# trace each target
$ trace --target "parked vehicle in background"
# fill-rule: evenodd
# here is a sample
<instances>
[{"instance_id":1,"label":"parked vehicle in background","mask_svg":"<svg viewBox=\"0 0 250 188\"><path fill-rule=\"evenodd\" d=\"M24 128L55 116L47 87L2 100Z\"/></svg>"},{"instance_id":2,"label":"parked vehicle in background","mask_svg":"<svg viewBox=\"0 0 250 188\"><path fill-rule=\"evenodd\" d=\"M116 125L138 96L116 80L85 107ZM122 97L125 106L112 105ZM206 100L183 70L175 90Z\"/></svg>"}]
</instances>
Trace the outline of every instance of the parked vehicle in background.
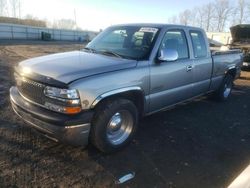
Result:
<instances>
[{"instance_id":1,"label":"parked vehicle in background","mask_svg":"<svg viewBox=\"0 0 250 188\"><path fill-rule=\"evenodd\" d=\"M232 39L231 49L232 48L234 48L241 49L244 55L243 62L243 68L250 68L250 24L239 24L241 25L237 25L230 28L233 41Z\"/></svg>"},{"instance_id":2,"label":"parked vehicle in background","mask_svg":"<svg viewBox=\"0 0 250 188\"><path fill-rule=\"evenodd\" d=\"M86 145L90 140L95 147L104 152L115 152L130 142L136 132L139 118L160 111L187 100L212 92L216 98L221 101L227 100L231 93L234 79L239 78L242 62L242 54L239 50L219 51L210 52L208 40L204 31L199 28L177 25L155 24L129 24L109 27L101 33L82 50L45 56L26 60L20 63L15 70L16 86L11 87L10 92L11 103L14 111L33 127L41 131L48 137L75 145Z\"/></svg>"},{"instance_id":3,"label":"parked vehicle in background","mask_svg":"<svg viewBox=\"0 0 250 188\"><path fill-rule=\"evenodd\" d=\"M228 51L231 49L227 46L229 45L225 45L219 42L208 38L209 46L210 46L210 50L213 54L213 52L224 51Z\"/></svg>"}]
</instances>

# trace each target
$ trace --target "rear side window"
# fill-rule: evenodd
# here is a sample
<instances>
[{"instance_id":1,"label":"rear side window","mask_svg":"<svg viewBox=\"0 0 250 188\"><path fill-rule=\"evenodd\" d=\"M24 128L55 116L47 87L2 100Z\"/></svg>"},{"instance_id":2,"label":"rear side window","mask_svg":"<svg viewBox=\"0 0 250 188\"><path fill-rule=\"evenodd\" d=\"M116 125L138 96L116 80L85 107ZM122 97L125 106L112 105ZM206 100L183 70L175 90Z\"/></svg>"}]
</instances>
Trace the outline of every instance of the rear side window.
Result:
<instances>
[{"instance_id":1,"label":"rear side window","mask_svg":"<svg viewBox=\"0 0 250 188\"><path fill-rule=\"evenodd\" d=\"M162 42L161 47L160 49L164 49L163 48L176 50L178 53L178 59L184 59L189 57L188 48L186 37L184 31L180 30L171 30L167 31Z\"/></svg>"},{"instance_id":2,"label":"rear side window","mask_svg":"<svg viewBox=\"0 0 250 188\"><path fill-rule=\"evenodd\" d=\"M203 33L199 31L190 31L190 34L192 42L193 49L195 58L199 58L206 57L207 55L207 49Z\"/></svg>"}]
</instances>

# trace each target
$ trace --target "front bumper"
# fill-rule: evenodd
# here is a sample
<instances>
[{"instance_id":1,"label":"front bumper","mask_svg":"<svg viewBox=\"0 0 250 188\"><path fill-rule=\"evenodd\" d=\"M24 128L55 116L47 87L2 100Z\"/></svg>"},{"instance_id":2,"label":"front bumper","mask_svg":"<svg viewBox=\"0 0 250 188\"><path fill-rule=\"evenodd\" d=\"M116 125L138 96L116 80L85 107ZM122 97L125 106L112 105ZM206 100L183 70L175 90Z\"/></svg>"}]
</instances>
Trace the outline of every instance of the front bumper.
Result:
<instances>
[{"instance_id":1,"label":"front bumper","mask_svg":"<svg viewBox=\"0 0 250 188\"><path fill-rule=\"evenodd\" d=\"M62 114L48 110L44 108L34 104L26 100L21 96L16 87L10 87L10 100L14 111L18 115L32 127L33 127L46 136L56 141L58 141L76 146L86 146L88 143L88 139L90 128L90 123L93 116L93 111L88 111L82 112L76 115L68 115Z\"/></svg>"}]
</instances>

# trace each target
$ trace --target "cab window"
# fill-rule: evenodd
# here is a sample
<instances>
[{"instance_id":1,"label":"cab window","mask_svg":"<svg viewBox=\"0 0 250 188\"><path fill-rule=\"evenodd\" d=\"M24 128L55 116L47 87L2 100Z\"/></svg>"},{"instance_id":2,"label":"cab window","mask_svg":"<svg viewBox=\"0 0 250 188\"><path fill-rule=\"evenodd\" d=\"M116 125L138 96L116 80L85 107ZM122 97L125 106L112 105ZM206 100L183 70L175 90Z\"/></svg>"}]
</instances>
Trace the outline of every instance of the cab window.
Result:
<instances>
[{"instance_id":1,"label":"cab window","mask_svg":"<svg viewBox=\"0 0 250 188\"><path fill-rule=\"evenodd\" d=\"M207 49L204 37L202 32L198 31L190 31L190 34L192 42L193 49L195 58L199 58L206 57L207 55Z\"/></svg>"},{"instance_id":2,"label":"cab window","mask_svg":"<svg viewBox=\"0 0 250 188\"><path fill-rule=\"evenodd\" d=\"M189 58L188 47L187 43L186 36L183 30L170 30L168 31L167 31L162 42L160 50L161 49L172 49L177 51L178 55L178 59L182 59Z\"/></svg>"}]
</instances>

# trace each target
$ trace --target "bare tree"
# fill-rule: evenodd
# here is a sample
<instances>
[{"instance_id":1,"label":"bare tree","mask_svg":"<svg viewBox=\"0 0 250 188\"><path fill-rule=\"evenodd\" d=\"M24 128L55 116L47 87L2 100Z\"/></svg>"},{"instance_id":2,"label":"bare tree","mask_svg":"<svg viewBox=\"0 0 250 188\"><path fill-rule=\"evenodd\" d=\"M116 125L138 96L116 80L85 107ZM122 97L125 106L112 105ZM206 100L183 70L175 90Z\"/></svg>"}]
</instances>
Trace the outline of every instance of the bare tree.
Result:
<instances>
[{"instance_id":1,"label":"bare tree","mask_svg":"<svg viewBox=\"0 0 250 188\"><path fill-rule=\"evenodd\" d=\"M168 23L173 24L177 24L178 22L177 16L175 15L173 16L168 19Z\"/></svg>"},{"instance_id":2,"label":"bare tree","mask_svg":"<svg viewBox=\"0 0 250 188\"><path fill-rule=\"evenodd\" d=\"M247 22L250 22L250 17L249 19L250 15L250 0L248 0L247 3L247 14L246 12L247 16L247 20L246 18Z\"/></svg>"},{"instance_id":3,"label":"bare tree","mask_svg":"<svg viewBox=\"0 0 250 188\"><path fill-rule=\"evenodd\" d=\"M247 19L249 15L249 13L247 9L247 6L249 2L246 0L238 0L238 2L237 6L234 10L233 17L232 19L233 25L237 24L241 24L247 21Z\"/></svg>"},{"instance_id":4,"label":"bare tree","mask_svg":"<svg viewBox=\"0 0 250 188\"><path fill-rule=\"evenodd\" d=\"M75 23L75 21L70 19L59 19L61 20L54 21L53 26L53 28L62 29L67 29L71 30L74 29Z\"/></svg>"},{"instance_id":5,"label":"bare tree","mask_svg":"<svg viewBox=\"0 0 250 188\"><path fill-rule=\"evenodd\" d=\"M199 26L199 22L197 22L199 16L198 11L199 7L197 7L193 8L191 11L190 9L190 13L189 17L190 15L189 22L188 24L192 26Z\"/></svg>"},{"instance_id":6,"label":"bare tree","mask_svg":"<svg viewBox=\"0 0 250 188\"><path fill-rule=\"evenodd\" d=\"M34 20L38 20L38 18L30 14L28 14L24 16L25 19Z\"/></svg>"},{"instance_id":7,"label":"bare tree","mask_svg":"<svg viewBox=\"0 0 250 188\"><path fill-rule=\"evenodd\" d=\"M187 25L189 25L191 21L192 18L191 17L192 14L190 10L188 10L188 9L184 11L179 14L179 20L180 24Z\"/></svg>"},{"instance_id":8,"label":"bare tree","mask_svg":"<svg viewBox=\"0 0 250 188\"><path fill-rule=\"evenodd\" d=\"M4 16L5 12L5 11L7 7L6 4L7 6L6 1L7 0L0 0L0 16Z\"/></svg>"},{"instance_id":9,"label":"bare tree","mask_svg":"<svg viewBox=\"0 0 250 188\"><path fill-rule=\"evenodd\" d=\"M229 18L230 13L232 12L232 8L230 6L229 0L216 0L214 5L215 9L215 17L217 28L215 29L219 32L220 32L224 31L226 24Z\"/></svg>"},{"instance_id":10,"label":"bare tree","mask_svg":"<svg viewBox=\"0 0 250 188\"><path fill-rule=\"evenodd\" d=\"M245 18L245 12L247 7L246 6L246 1L244 0L238 0L238 4L239 14L239 23L242 24Z\"/></svg>"},{"instance_id":11,"label":"bare tree","mask_svg":"<svg viewBox=\"0 0 250 188\"><path fill-rule=\"evenodd\" d=\"M215 0L208 3L203 6L197 7L191 10L186 10L179 13L178 17L173 16L168 19L169 23L178 23L186 25L191 25L200 27L207 31L214 31L221 32L226 30L230 26L237 24L246 23L250 21L250 0L237 0L237 2L230 0ZM235 6L235 8L232 7Z\"/></svg>"},{"instance_id":12,"label":"bare tree","mask_svg":"<svg viewBox=\"0 0 250 188\"><path fill-rule=\"evenodd\" d=\"M215 8L213 4L213 2L212 4L211 2L207 4L202 7L203 16L204 20L204 28L206 31L210 31L212 30L211 27L213 20Z\"/></svg>"},{"instance_id":13,"label":"bare tree","mask_svg":"<svg viewBox=\"0 0 250 188\"><path fill-rule=\"evenodd\" d=\"M8 1L10 6L11 11L12 15L11 13L12 17L18 18L16 17L21 18L21 0L10 0Z\"/></svg>"},{"instance_id":14,"label":"bare tree","mask_svg":"<svg viewBox=\"0 0 250 188\"><path fill-rule=\"evenodd\" d=\"M203 9L199 7L198 9L197 7L197 15L196 19L197 23L197 26L203 28L204 26L204 17L205 17L203 13Z\"/></svg>"}]
</instances>

